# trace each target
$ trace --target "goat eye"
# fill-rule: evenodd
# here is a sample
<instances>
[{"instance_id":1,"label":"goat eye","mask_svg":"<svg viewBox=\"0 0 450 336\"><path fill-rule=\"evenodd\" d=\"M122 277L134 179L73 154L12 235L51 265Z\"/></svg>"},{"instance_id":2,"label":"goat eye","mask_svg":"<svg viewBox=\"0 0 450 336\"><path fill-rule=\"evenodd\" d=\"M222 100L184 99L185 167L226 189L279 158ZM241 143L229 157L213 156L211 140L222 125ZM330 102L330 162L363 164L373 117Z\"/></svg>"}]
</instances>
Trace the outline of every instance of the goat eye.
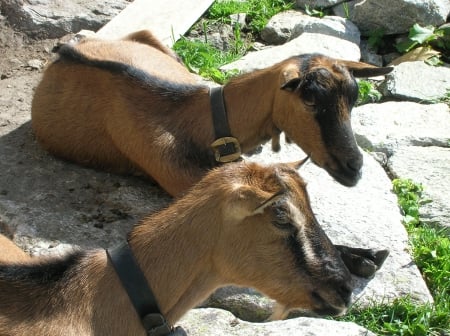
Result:
<instances>
[{"instance_id":1,"label":"goat eye","mask_svg":"<svg viewBox=\"0 0 450 336\"><path fill-rule=\"evenodd\" d=\"M284 207L283 206L279 206L274 209L274 219L272 222L274 226L280 229L285 230L289 230L293 227L292 224L291 219L290 219L288 210Z\"/></svg>"}]
</instances>

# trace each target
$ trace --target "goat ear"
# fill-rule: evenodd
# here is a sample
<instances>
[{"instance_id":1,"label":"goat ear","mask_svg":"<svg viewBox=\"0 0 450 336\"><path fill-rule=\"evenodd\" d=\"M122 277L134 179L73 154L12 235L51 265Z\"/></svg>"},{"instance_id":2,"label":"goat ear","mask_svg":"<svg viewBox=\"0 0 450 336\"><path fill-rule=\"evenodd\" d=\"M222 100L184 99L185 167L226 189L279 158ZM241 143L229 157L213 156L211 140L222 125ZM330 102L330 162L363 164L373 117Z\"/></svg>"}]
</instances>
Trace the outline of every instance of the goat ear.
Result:
<instances>
[{"instance_id":1,"label":"goat ear","mask_svg":"<svg viewBox=\"0 0 450 336\"><path fill-rule=\"evenodd\" d=\"M267 199L257 206L253 212L253 215L258 214L262 214L266 208L270 206L280 200L283 196L283 194L281 190L280 192L273 194Z\"/></svg>"},{"instance_id":2,"label":"goat ear","mask_svg":"<svg viewBox=\"0 0 450 336\"><path fill-rule=\"evenodd\" d=\"M289 80L290 81L284 83L281 87L282 90L285 90L291 92L295 91L300 84L301 82L301 78L296 78Z\"/></svg>"},{"instance_id":3,"label":"goat ear","mask_svg":"<svg viewBox=\"0 0 450 336\"><path fill-rule=\"evenodd\" d=\"M371 77L384 75L389 73L395 68L391 67L379 67L364 63L360 62L348 61L340 61L341 64L345 66L348 70L352 72L355 77Z\"/></svg>"},{"instance_id":4,"label":"goat ear","mask_svg":"<svg viewBox=\"0 0 450 336\"><path fill-rule=\"evenodd\" d=\"M288 66L283 70L282 75L282 82L281 89L286 90L291 92L295 90L299 85L301 81L301 79L300 75L298 71L298 67L294 66Z\"/></svg>"},{"instance_id":5,"label":"goat ear","mask_svg":"<svg viewBox=\"0 0 450 336\"><path fill-rule=\"evenodd\" d=\"M309 156L307 156L303 159L298 161L292 162L287 163L287 165L291 167L293 169L297 170L307 162L309 158Z\"/></svg>"},{"instance_id":6,"label":"goat ear","mask_svg":"<svg viewBox=\"0 0 450 336\"><path fill-rule=\"evenodd\" d=\"M235 189L226 210L227 216L231 216L238 220L242 220L247 217L263 213L265 208L266 208L281 198L281 193L272 193L264 191L257 187L246 185L240 185L235 187Z\"/></svg>"}]
</instances>

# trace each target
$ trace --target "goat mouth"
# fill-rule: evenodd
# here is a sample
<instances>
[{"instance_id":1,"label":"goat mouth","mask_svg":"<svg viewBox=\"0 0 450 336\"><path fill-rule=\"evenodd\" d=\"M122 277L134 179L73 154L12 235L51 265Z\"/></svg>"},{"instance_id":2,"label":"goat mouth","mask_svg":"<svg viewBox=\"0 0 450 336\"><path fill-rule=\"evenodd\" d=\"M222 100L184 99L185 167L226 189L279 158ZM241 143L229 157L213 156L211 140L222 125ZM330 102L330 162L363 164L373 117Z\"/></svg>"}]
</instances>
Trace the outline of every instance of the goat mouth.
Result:
<instances>
[{"instance_id":1,"label":"goat mouth","mask_svg":"<svg viewBox=\"0 0 450 336\"><path fill-rule=\"evenodd\" d=\"M318 166L326 170L329 175L335 180L339 183L347 187L352 187L356 185L359 181L362 175L361 169L356 170L349 168L345 168L339 164L337 169L333 169L330 165L326 163L324 164L320 164L316 162L311 153L309 156L312 162ZM338 162L337 160L334 161Z\"/></svg>"},{"instance_id":2,"label":"goat mouth","mask_svg":"<svg viewBox=\"0 0 450 336\"><path fill-rule=\"evenodd\" d=\"M331 176L338 182L343 185L347 187L352 187L356 185L360 179L362 175L361 171L356 171L344 169L333 170L333 169L325 167L326 170L329 174Z\"/></svg>"},{"instance_id":3,"label":"goat mouth","mask_svg":"<svg viewBox=\"0 0 450 336\"><path fill-rule=\"evenodd\" d=\"M318 293L315 290L312 294L313 301L317 304L318 307L314 308L313 311L316 314L320 316L340 316L345 314L347 310L347 306L335 306L330 303L326 300Z\"/></svg>"}]
</instances>

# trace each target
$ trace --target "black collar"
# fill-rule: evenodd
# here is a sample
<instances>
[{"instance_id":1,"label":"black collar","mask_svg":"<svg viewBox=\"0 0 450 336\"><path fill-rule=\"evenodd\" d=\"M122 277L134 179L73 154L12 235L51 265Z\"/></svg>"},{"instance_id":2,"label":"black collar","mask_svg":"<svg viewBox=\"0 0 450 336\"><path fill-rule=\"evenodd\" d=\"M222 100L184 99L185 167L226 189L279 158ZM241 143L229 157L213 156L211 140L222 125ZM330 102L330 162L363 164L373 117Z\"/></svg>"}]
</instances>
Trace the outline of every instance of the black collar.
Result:
<instances>
[{"instance_id":1,"label":"black collar","mask_svg":"<svg viewBox=\"0 0 450 336\"><path fill-rule=\"evenodd\" d=\"M115 270L135 309L140 318L144 328L149 336L163 336L171 334L174 330L167 322L161 312L152 291L149 286L144 275L139 267L127 242L126 242L114 248L106 250L107 255Z\"/></svg>"},{"instance_id":2,"label":"black collar","mask_svg":"<svg viewBox=\"0 0 450 336\"><path fill-rule=\"evenodd\" d=\"M214 152L216 161L223 163L235 161L239 159L241 155L241 151L239 142L236 138L232 137L228 122L226 109L223 94L223 86L210 88L209 92L213 124L215 135L215 140L211 145Z\"/></svg>"}]
</instances>

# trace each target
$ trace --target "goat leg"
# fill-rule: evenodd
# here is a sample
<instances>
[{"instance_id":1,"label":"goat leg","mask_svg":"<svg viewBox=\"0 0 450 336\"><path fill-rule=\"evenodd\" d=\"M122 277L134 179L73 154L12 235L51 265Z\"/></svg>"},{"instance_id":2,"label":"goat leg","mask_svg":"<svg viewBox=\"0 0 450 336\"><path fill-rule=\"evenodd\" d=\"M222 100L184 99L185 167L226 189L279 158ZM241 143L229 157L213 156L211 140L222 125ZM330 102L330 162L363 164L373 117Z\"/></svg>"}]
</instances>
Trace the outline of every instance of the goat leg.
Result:
<instances>
[{"instance_id":1,"label":"goat leg","mask_svg":"<svg viewBox=\"0 0 450 336\"><path fill-rule=\"evenodd\" d=\"M358 248L354 248L346 246L340 245L335 245L339 252L344 263L352 274L356 275L361 277L368 278L372 277L377 270L380 269L385 260L389 254L389 250L378 250Z\"/></svg>"}]
</instances>

